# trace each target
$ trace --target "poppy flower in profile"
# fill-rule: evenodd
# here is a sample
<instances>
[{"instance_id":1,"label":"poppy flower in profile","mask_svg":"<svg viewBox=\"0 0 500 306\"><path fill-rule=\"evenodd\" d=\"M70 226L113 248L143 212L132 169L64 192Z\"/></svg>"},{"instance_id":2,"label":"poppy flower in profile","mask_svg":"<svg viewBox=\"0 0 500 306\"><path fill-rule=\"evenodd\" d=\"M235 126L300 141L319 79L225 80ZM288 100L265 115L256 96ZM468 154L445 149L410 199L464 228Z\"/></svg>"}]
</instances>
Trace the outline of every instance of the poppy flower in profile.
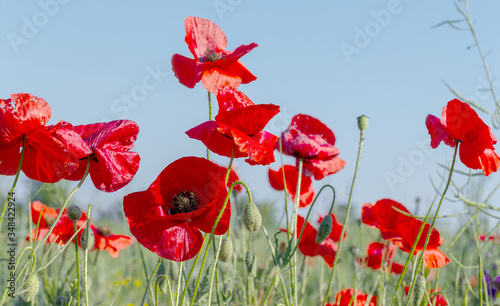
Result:
<instances>
[{"instance_id":1,"label":"poppy flower in profile","mask_svg":"<svg viewBox=\"0 0 500 306\"><path fill-rule=\"evenodd\" d=\"M493 241L500 241L500 236L498 235L493 235L495 234L491 235L483 234L481 235L480 236L480 241L485 241L487 236L488 238L488 240Z\"/></svg>"},{"instance_id":2,"label":"poppy flower in profile","mask_svg":"<svg viewBox=\"0 0 500 306\"><path fill-rule=\"evenodd\" d=\"M343 289L336 294L335 299L335 303L331 304L326 304L332 306L347 306L351 305L356 306L365 306L363 305L372 306L377 306L377 296L372 296L368 302L368 294L362 293L364 292L356 291L355 303L351 303L354 293L354 289Z\"/></svg>"},{"instance_id":3,"label":"poppy flower in profile","mask_svg":"<svg viewBox=\"0 0 500 306\"><path fill-rule=\"evenodd\" d=\"M253 43L246 45L242 45L233 51L226 51L227 40L225 34L216 24L209 20L198 17L188 16L185 20L185 25L186 35L185 40L191 53L194 58L189 58L175 53L172 58L172 69L179 82L189 88L193 88L201 80L204 87L209 91L215 94L220 86L227 85L237 88L241 83L246 84L257 78L238 60L243 56L259 45Z\"/></svg>"},{"instance_id":4,"label":"poppy flower in profile","mask_svg":"<svg viewBox=\"0 0 500 306\"><path fill-rule=\"evenodd\" d=\"M25 93L11 94L11 99L0 100L0 175L15 175L21 159L21 148L26 138L22 170L28 178L46 183L54 183L64 178L77 169L80 158L86 155L90 150L78 134L72 131L70 124L62 121L55 125L45 126L51 116L51 109L47 102L41 98Z\"/></svg>"},{"instance_id":5,"label":"poppy flower in profile","mask_svg":"<svg viewBox=\"0 0 500 306\"><path fill-rule=\"evenodd\" d=\"M107 251L113 258L117 258L119 254L119 251L124 249L133 244L134 240L129 236L123 235L112 234L109 228L104 226L95 228L92 224L91 228L94 233L94 237L95 241L94 249L98 249L101 251Z\"/></svg>"},{"instance_id":6,"label":"poppy flower in profile","mask_svg":"<svg viewBox=\"0 0 500 306\"><path fill-rule=\"evenodd\" d=\"M264 104L256 105L243 93L229 86L224 86L219 89L217 96L219 108L219 112L214 121L208 121L197 126L187 131L186 134L191 138L202 141L209 150L222 156L231 157L234 145L235 147L234 158L247 157L245 161L252 165L267 165L275 161L274 156L273 149L277 140L276 136L263 130L267 124L280 110L279 106L271 104Z\"/></svg>"},{"instance_id":7,"label":"poppy flower in profile","mask_svg":"<svg viewBox=\"0 0 500 306\"><path fill-rule=\"evenodd\" d=\"M326 176L333 174L342 169L345 165L345 161L338 157L339 151L335 146L336 139L333 132L327 126L317 119L307 115L300 114L293 117L290 125L287 130L283 132L281 136L282 148L283 153L297 158L297 165L299 158L303 158L303 173L308 176L314 176L315 180L320 180ZM279 142L275 145L275 149L280 150Z\"/></svg>"},{"instance_id":8,"label":"poppy flower in profile","mask_svg":"<svg viewBox=\"0 0 500 306\"><path fill-rule=\"evenodd\" d=\"M400 248L403 252L410 252L414 242L423 223L422 221L406 215L394 209L396 208L410 215L408 210L401 204L395 201L388 199L378 200L375 205L364 203L362 210L362 222L370 226L378 228L380 230L382 238L388 240ZM439 268L449 263L449 259L442 251L438 249L444 242L436 228L433 228L427 247L424 253L424 263L426 267L433 268ZM415 252L419 252L423 250L425 241L431 224L426 224L416 247Z\"/></svg>"},{"instance_id":9,"label":"poppy flower in profile","mask_svg":"<svg viewBox=\"0 0 500 306\"><path fill-rule=\"evenodd\" d=\"M191 157L184 157L173 162L165 168L147 190L130 194L124 197L124 210L130 230L139 243L161 257L179 262L187 260L195 256L201 250L203 238L201 232L210 233L221 210L227 195L227 190L223 175L219 166L203 158ZM228 203L215 230L215 235L223 235L228 229L231 215L230 208L230 203Z\"/></svg>"},{"instance_id":10,"label":"poppy flower in profile","mask_svg":"<svg viewBox=\"0 0 500 306\"><path fill-rule=\"evenodd\" d=\"M437 148L441 141L453 148L459 143L459 152L460 158L463 164L472 169L482 169L485 176L497 171L500 166L500 159L493 146L498 141L491 132L490 127L486 125L469 105L457 99L448 102L442 112L442 120L432 115L428 115L426 119L426 125L431 137L431 148Z\"/></svg>"},{"instance_id":11,"label":"poppy flower in profile","mask_svg":"<svg viewBox=\"0 0 500 306\"><path fill-rule=\"evenodd\" d=\"M34 228L25 240L34 240L36 235L38 241L42 240L46 235L53 224L59 213L60 209L54 209L38 201L31 202L32 222L36 225L40 218L38 233ZM65 209L46 242L47 243L52 243L56 242L60 244L65 244L73 240L71 239L74 234L74 222L68 216L67 209ZM80 218L77 222L77 229L86 226L86 215L83 211ZM81 230L78 234L79 239L81 235Z\"/></svg>"},{"instance_id":12,"label":"poppy flower in profile","mask_svg":"<svg viewBox=\"0 0 500 306\"><path fill-rule=\"evenodd\" d=\"M91 150L87 156L80 160L79 168L65 179L77 181L82 179L86 169L87 163L87 157L90 156L90 163L89 174L96 188L106 192L113 192L128 184L132 179L136 173L139 167L140 157L138 153L134 152L130 152L137 137L139 131L139 127L135 122L128 120L116 120L105 123L97 123L85 125L80 125L73 128L89 146Z\"/></svg>"},{"instance_id":13,"label":"poppy flower in profile","mask_svg":"<svg viewBox=\"0 0 500 306\"><path fill-rule=\"evenodd\" d=\"M389 272L396 274L401 274L404 267L400 264L391 262L392 259L397 249L394 245L385 245L379 242L373 242L368 245L367 252L367 257L361 259L360 261L367 266L375 270L379 270L382 266L383 267L387 264L389 267Z\"/></svg>"},{"instance_id":14,"label":"poppy flower in profile","mask_svg":"<svg viewBox=\"0 0 500 306\"><path fill-rule=\"evenodd\" d=\"M316 239L318 231L308 222L307 222L301 239L298 244L298 248L304 256L321 256L325 261L330 268L332 268L334 260L337 250L337 246L333 240L328 237L320 244L316 243ZM298 214L297 219L297 239L300 235L300 232L304 224L304 218ZM281 229L281 231L286 232L286 229Z\"/></svg>"},{"instance_id":15,"label":"poppy flower in profile","mask_svg":"<svg viewBox=\"0 0 500 306\"><path fill-rule=\"evenodd\" d=\"M277 190L285 190L283 179L283 170L286 180L286 189L288 193L291 197L293 202L295 200L297 183L298 179L298 172L295 166L285 165L276 171L269 169L268 175L270 183L273 188ZM314 191L311 178L306 176L302 175L301 181L300 196L299 207L305 207L312 203L314 196Z\"/></svg>"}]
</instances>

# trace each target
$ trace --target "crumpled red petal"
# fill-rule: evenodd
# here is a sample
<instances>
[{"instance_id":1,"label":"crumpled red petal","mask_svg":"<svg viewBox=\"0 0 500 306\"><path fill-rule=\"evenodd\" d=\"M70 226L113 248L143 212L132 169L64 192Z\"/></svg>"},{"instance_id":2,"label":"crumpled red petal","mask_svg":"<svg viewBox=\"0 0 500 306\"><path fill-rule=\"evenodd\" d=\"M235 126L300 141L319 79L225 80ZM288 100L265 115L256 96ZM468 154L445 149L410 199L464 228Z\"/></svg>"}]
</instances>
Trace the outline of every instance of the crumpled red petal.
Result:
<instances>
[{"instance_id":1,"label":"crumpled red petal","mask_svg":"<svg viewBox=\"0 0 500 306\"><path fill-rule=\"evenodd\" d=\"M237 89L242 82L242 80L239 76L217 68L215 68L203 72L201 78L202 84L205 89L212 93L216 95L220 87L225 86L230 86Z\"/></svg>"},{"instance_id":2,"label":"crumpled red petal","mask_svg":"<svg viewBox=\"0 0 500 306\"><path fill-rule=\"evenodd\" d=\"M310 159L303 159L303 174L309 176L313 176L315 180L320 180L343 169L346 163L345 161L338 157L334 157L328 160ZM298 159L297 161L297 167L298 165Z\"/></svg>"},{"instance_id":3,"label":"crumpled red petal","mask_svg":"<svg viewBox=\"0 0 500 306\"><path fill-rule=\"evenodd\" d=\"M204 56L206 51L209 50L218 53L225 49L227 44L226 36L220 27L211 21L210 20L198 17L189 16L185 18L185 28L186 34L185 41L187 44L191 53L197 58Z\"/></svg>"}]
</instances>

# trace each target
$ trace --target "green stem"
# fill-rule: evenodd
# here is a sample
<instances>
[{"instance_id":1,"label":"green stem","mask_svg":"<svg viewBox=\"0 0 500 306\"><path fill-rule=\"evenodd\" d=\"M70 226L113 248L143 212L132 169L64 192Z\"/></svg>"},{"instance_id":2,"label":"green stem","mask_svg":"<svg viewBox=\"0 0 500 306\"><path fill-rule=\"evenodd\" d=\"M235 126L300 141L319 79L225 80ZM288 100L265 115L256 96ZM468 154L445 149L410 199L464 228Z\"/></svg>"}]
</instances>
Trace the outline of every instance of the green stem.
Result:
<instances>
[{"instance_id":1,"label":"green stem","mask_svg":"<svg viewBox=\"0 0 500 306\"><path fill-rule=\"evenodd\" d=\"M175 305L173 300L171 287L168 279L165 275L161 275L156 279L155 284L155 290L154 288L155 294L155 306L158 306L158 289L159 281L163 278L165 279L168 288L170 301L171 305Z\"/></svg>"},{"instance_id":2,"label":"green stem","mask_svg":"<svg viewBox=\"0 0 500 306\"><path fill-rule=\"evenodd\" d=\"M360 129L360 138L355 169L348 200L344 221L344 225L343 225L337 250L335 257L329 282L326 293L323 302L322 306L326 305L330 292L336 265L338 261L341 250L342 245L344 236L347 226L348 222L348 218L351 206L351 202L355 183L359 166L360 158L363 144L364 140L364 131Z\"/></svg>"},{"instance_id":3,"label":"green stem","mask_svg":"<svg viewBox=\"0 0 500 306\"><path fill-rule=\"evenodd\" d=\"M86 169L82 178L75 188L73 189L66 199L51 227L47 233L44 238L42 238L40 242L36 244L35 251L42 245L47 241L62 215L65 208L71 198L82 185L86 178L88 174L90 166L90 157L87 157L87 164Z\"/></svg>"},{"instance_id":4,"label":"green stem","mask_svg":"<svg viewBox=\"0 0 500 306\"><path fill-rule=\"evenodd\" d=\"M78 242L78 235L76 235L74 239L75 244L75 248L76 262L75 266L77 270L77 295L76 297L77 301L77 305L80 305L80 272L79 261ZM78 229L77 226L77 221L74 221L74 230L76 234Z\"/></svg>"},{"instance_id":5,"label":"green stem","mask_svg":"<svg viewBox=\"0 0 500 306\"><path fill-rule=\"evenodd\" d=\"M429 242L431 234L438 216L440 209L445 197L447 191L451 182L453 171L455 164L459 146L460 142L456 141L455 148L453 158L448 179L445 187L440 199L437 209L435 213L431 224L427 233L425 242L418 260L417 270L421 268L423 264L423 258L424 254ZM408 302L412 295L413 290L415 283L413 279L410 288L410 290L408 293ZM424 220L421 227L421 232L425 228L426 220ZM420 236L417 236L415 243L416 243L420 240ZM428 215L429 213L432 207L428 211ZM413 255L410 253L410 257ZM416 273L413 274L416 275Z\"/></svg>"},{"instance_id":6,"label":"green stem","mask_svg":"<svg viewBox=\"0 0 500 306\"><path fill-rule=\"evenodd\" d=\"M88 277L87 272L88 264L87 266L88 258L88 247L85 247L84 252L84 282L85 298L85 302L86 306L90 305L89 304L88 299L88 282L87 284ZM89 240L91 227L90 228L91 220L91 204L88 205L87 218L87 223L86 230L85 235L86 233L85 241L88 243Z\"/></svg>"},{"instance_id":7,"label":"green stem","mask_svg":"<svg viewBox=\"0 0 500 306\"><path fill-rule=\"evenodd\" d=\"M145 302L147 294L149 290L149 287L153 279L156 274L158 268L161 262L162 258L160 256L157 264L149 279L147 284L146 287L145 291L143 295L142 300L140 305L143 306Z\"/></svg>"},{"instance_id":8,"label":"green stem","mask_svg":"<svg viewBox=\"0 0 500 306\"><path fill-rule=\"evenodd\" d=\"M183 262L180 262L179 265L178 281L177 288L177 292L175 305L178 305L178 302L180 295L181 282L182 276ZM172 305L174 305L173 303L172 301ZM170 288L170 285L169 286Z\"/></svg>"},{"instance_id":9,"label":"green stem","mask_svg":"<svg viewBox=\"0 0 500 306\"><path fill-rule=\"evenodd\" d=\"M8 195L9 195L6 200L5 204L2 210L0 217L0 227L6 211L6 209L9 203L9 200L14 193L14 192L21 170L24 157L25 148L26 142L26 135L23 139L23 143L22 148L20 160L13 184Z\"/></svg>"},{"instance_id":10,"label":"green stem","mask_svg":"<svg viewBox=\"0 0 500 306\"><path fill-rule=\"evenodd\" d=\"M214 224L209 238L201 264L199 276L198 276L195 288L190 305L192 306L194 303L201 279L203 272L203 270L210 245L213 239L214 233L221 218L224 212L229 201L230 195L234 187L238 184L243 185L246 189L248 193L249 198L249 202L252 202L252 198L248 186L244 182L240 181L236 181L230 187L225 199L224 203Z\"/></svg>"},{"instance_id":11,"label":"green stem","mask_svg":"<svg viewBox=\"0 0 500 306\"><path fill-rule=\"evenodd\" d=\"M190 280L196 265L200 257L201 253L202 252L198 252L198 253L187 277L183 291L180 301L181 302L177 305L183 305L183 301L185 297L189 283ZM207 238L210 235L206 234L205 233L202 243L202 245L201 249L203 249L203 247ZM200 271L200 275L202 272L203 271Z\"/></svg>"},{"instance_id":12,"label":"green stem","mask_svg":"<svg viewBox=\"0 0 500 306\"><path fill-rule=\"evenodd\" d=\"M292 217L293 239L293 246L296 247L298 246L298 242L297 231L297 220L298 208L300 200L300 195L301 183L303 168L303 158L299 158L298 163L298 176L293 211ZM294 252L292 261L290 261L290 267L291 267L290 271L291 293L291 298L294 304L294 305L298 305L298 289L296 285L297 283L297 254ZM304 225L307 224L305 220Z\"/></svg>"}]
</instances>

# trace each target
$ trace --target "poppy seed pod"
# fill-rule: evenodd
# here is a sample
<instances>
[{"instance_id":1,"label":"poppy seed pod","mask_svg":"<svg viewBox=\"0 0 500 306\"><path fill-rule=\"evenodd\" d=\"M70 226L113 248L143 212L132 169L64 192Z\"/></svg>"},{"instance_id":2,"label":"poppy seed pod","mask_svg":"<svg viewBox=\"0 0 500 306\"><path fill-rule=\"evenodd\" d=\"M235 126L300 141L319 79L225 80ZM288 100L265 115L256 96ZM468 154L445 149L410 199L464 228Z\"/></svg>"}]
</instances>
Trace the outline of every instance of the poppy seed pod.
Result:
<instances>
[{"instance_id":1,"label":"poppy seed pod","mask_svg":"<svg viewBox=\"0 0 500 306\"><path fill-rule=\"evenodd\" d=\"M95 241L94 234L92 230L90 231L88 237L88 242L87 239L87 228L85 228L82 232L80 240L81 245L83 249L91 250L94 246Z\"/></svg>"},{"instance_id":2,"label":"poppy seed pod","mask_svg":"<svg viewBox=\"0 0 500 306\"><path fill-rule=\"evenodd\" d=\"M273 278L272 286L275 287L279 284L280 278L280 270L278 266L275 272L275 274Z\"/></svg>"},{"instance_id":3,"label":"poppy seed pod","mask_svg":"<svg viewBox=\"0 0 500 306\"><path fill-rule=\"evenodd\" d=\"M67 212L69 219L73 221L77 221L81 218L82 214L82 213L81 209L77 206L75 205L71 205L70 207L69 205Z\"/></svg>"},{"instance_id":4,"label":"poppy seed pod","mask_svg":"<svg viewBox=\"0 0 500 306\"><path fill-rule=\"evenodd\" d=\"M37 294L39 290L39 281L37 275L34 273L29 273L23 285L23 289L24 293L22 295L22 299L27 302L31 302Z\"/></svg>"},{"instance_id":5,"label":"poppy seed pod","mask_svg":"<svg viewBox=\"0 0 500 306\"><path fill-rule=\"evenodd\" d=\"M246 207L243 214L243 223L248 230L254 232L252 231L257 231L261 228L262 224L262 216L258 207L252 202L250 202Z\"/></svg>"},{"instance_id":6,"label":"poppy seed pod","mask_svg":"<svg viewBox=\"0 0 500 306\"><path fill-rule=\"evenodd\" d=\"M219 255L219 260L222 262L230 262L232 258L233 250L233 244L231 238L228 237L223 239Z\"/></svg>"},{"instance_id":7,"label":"poppy seed pod","mask_svg":"<svg viewBox=\"0 0 500 306\"><path fill-rule=\"evenodd\" d=\"M413 301L413 305L417 306L421 304L423 298L426 292L426 280L424 276L420 274L416 277L415 283L415 296Z\"/></svg>"},{"instance_id":8,"label":"poppy seed pod","mask_svg":"<svg viewBox=\"0 0 500 306\"><path fill-rule=\"evenodd\" d=\"M358 123L358 127L360 131L363 131L367 129L369 122L369 117L365 116L366 115L362 115L357 118Z\"/></svg>"},{"instance_id":9,"label":"poppy seed pod","mask_svg":"<svg viewBox=\"0 0 500 306\"><path fill-rule=\"evenodd\" d=\"M164 295L165 294L167 293L167 284L165 278L160 276L166 276L166 268L164 264L162 263L161 263L158 268L156 275L157 275L157 278L161 277L159 281L158 282L158 286Z\"/></svg>"},{"instance_id":10,"label":"poppy seed pod","mask_svg":"<svg viewBox=\"0 0 500 306\"><path fill-rule=\"evenodd\" d=\"M332 218L330 214L329 214L324 217L324 218L320 224L316 238L316 243L321 244L330 234L332 230L333 219Z\"/></svg>"}]
</instances>

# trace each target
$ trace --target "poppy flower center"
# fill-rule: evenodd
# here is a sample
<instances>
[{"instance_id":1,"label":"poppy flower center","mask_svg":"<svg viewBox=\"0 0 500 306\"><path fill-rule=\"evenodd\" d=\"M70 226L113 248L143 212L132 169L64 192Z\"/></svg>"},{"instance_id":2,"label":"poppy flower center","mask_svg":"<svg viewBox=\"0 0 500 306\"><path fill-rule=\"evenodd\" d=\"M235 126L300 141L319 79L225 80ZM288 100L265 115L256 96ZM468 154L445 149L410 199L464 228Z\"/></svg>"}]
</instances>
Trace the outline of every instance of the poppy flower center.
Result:
<instances>
[{"instance_id":1,"label":"poppy flower center","mask_svg":"<svg viewBox=\"0 0 500 306\"><path fill-rule=\"evenodd\" d=\"M197 209L199 204L199 200L193 192L186 190L174 195L172 202L172 207L170 210L170 215L181 213L187 213L193 211Z\"/></svg>"},{"instance_id":2,"label":"poppy flower center","mask_svg":"<svg viewBox=\"0 0 500 306\"><path fill-rule=\"evenodd\" d=\"M218 54L218 53L212 50L207 50L202 58L200 58L200 61L203 62L208 62L206 61L214 62L217 60L221 59L225 59L225 55Z\"/></svg>"},{"instance_id":3,"label":"poppy flower center","mask_svg":"<svg viewBox=\"0 0 500 306\"><path fill-rule=\"evenodd\" d=\"M97 228L98 233L103 236L106 237L110 235L111 235L111 231L109 227L103 226L101 226Z\"/></svg>"}]
</instances>

